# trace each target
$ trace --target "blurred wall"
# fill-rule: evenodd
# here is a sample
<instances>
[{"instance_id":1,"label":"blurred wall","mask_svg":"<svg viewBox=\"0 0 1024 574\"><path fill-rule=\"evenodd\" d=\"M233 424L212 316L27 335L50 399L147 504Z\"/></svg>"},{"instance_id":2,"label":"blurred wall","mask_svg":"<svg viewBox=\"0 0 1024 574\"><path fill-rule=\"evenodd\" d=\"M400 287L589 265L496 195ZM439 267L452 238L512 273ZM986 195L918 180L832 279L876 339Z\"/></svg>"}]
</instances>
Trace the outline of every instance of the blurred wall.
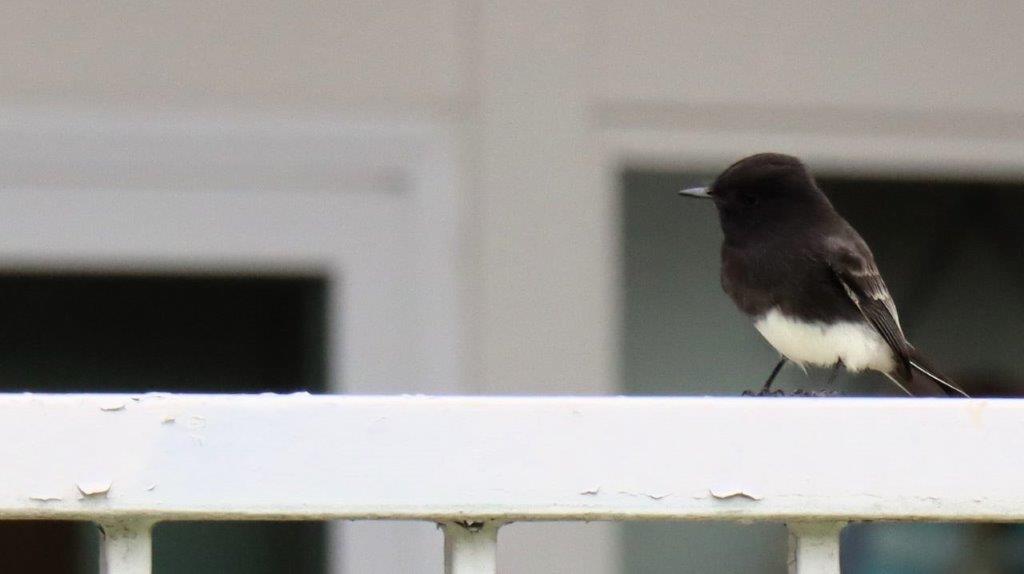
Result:
<instances>
[{"instance_id":1,"label":"blurred wall","mask_svg":"<svg viewBox=\"0 0 1024 574\"><path fill-rule=\"evenodd\" d=\"M462 218L458 223L464 390L491 393L615 393L620 386L618 366L620 279L618 191L622 167L662 166L693 173L711 171L740 155L769 148L793 152L835 172L880 171L896 177L908 173L1013 179L1024 174L1024 73L1019 33L1024 5L1006 2L936 6L932 3L762 2L365 2L62 2L21 0L0 6L0 108L110 113L138 117L166 114L206 117L357 119L386 125L413 121L439 125L454 134ZM612 572L616 542L605 527L512 526L503 533L503 562L510 572L552 571L551 563L566 565L563 571Z\"/></svg>"},{"instance_id":2,"label":"blurred wall","mask_svg":"<svg viewBox=\"0 0 1024 574\"><path fill-rule=\"evenodd\" d=\"M1024 6L1014 3L950 6L937 10L928 2L891 3L582 2L547 5L458 1L317 3L261 1L251 2L7 2L0 13L0 102L7 107L107 110L128 114L167 112L351 117L381 121L423 120L456 126L461 144L462 197L469 209L463 228L467 310L474 352L468 358L474 378L487 391L614 389L613 360L617 246L614 197L619 162L711 165L769 143L789 143L845 170L876 163L898 169L1020 172L1023 156L1018 134L1024 133L1024 71L1016 63L1023 50L1017 36ZM834 150L815 145L829 138L846 138ZM649 130L664 135L660 144L643 143ZM850 143L866 139L880 144L875 151ZM677 143L687 133L708 140ZM687 148L698 150L689 157L672 153ZM898 148L895 141L921 144Z\"/></svg>"}]
</instances>

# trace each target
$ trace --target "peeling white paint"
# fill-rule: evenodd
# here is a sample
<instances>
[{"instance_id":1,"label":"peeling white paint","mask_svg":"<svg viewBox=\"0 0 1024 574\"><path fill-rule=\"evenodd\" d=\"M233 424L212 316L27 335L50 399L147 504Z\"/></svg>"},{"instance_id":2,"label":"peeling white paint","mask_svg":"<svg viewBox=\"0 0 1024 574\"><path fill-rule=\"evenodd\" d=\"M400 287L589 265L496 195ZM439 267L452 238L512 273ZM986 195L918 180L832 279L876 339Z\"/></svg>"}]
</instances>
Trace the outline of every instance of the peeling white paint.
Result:
<instances>
[{"instance_id":1,"label":"peeling white paint","mask_svg":"<svg viewBox=\"0 0 1024 574\"><path fill-rule=\"evenodd\" d=\"M713 498L722 500L738 498L743 498L755 501L763 500L762 496L745 491L741 489L713 489L709 489L709 492Z\"/></svg>"},{"instance_id":2,"label":"peeling white paint","mask_svg":"<svg viewBox=\"0 0 1024 574\"><path fill-rule=\"evenodd\" d=\"M277 396L167 396L131 403L129 395L0 395L0 435L20 437L0 444L0 458L17 462L0 473L0 514L6 518L109 519L404 519L446 522L453 520L788 520L806 518L837 520L1024 521L1024 497L1019 496L1024 463L1005 453L1024 451L1024 401L989 399L981 410L966 400L852 399L606 398ZM71 486L78 480L84 492L111 491L105 499L84 504ZM195 414L207 422L201 437L193 437L185 423ZM99 409L114 400L129 403L116 417ZM173 429L157 423L170 414L180 417ZM31 500L30 495L62 495L64 500ZM159 497L147 489L159 482ZM354 472L372 463L372 472Z\"/></svg>"},{"instance_id":3,"label":"peeling white paint","mask_svg":"<svg viewBox=\"0 0 1024 574\"><path fill-rule=\"evenodd\" d=\"M668 497L672 495L672 492L662 493L652 493L637 491L619 490L617 494L621 494L634 497L644 497L648 498L652 500L661 500Z\"/></svg>"},{"instance_id":4,"label":"peeling white paint","mask_svg":"<svg viewBox=\"0 0 1024 574\"><path fill-rule=\"evenodd\" d=\"M112 487L112 481L89 481L77 483L76 485L83 497L93 497L106 496Z\"/></svg>"}]
</instances>

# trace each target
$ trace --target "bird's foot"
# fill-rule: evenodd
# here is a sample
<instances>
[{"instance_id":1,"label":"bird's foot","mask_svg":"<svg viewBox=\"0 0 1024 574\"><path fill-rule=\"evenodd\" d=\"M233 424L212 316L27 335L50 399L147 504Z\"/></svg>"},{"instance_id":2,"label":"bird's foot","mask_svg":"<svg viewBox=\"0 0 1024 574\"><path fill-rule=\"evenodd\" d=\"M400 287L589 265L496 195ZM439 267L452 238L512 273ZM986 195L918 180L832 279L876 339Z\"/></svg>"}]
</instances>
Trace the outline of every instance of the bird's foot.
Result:
<instances>
[{"instance_id":1,"label":"bird's foot","mask_svg":"<svg viewBox=\"0 0 1024 574\"><path fill-rule=\"evenodd\" d=\"M774 389L776 390L762 388L758 391L746 390L742 392L741 396L766 397L780 397L785 396L785 392L780 389Z\"/></svg>"},{"instance_id":2,"label":"bird's foot","mask_svg":"<svg viewBox=\"0 0 1024 574\"><path fill-rule=\"evenodd\" d=\"M791 396L804 397L831 397L840 396L841 393L835 390L830 389L808 390L798 389L793 392Z\"/></svg>"}]
</instances>

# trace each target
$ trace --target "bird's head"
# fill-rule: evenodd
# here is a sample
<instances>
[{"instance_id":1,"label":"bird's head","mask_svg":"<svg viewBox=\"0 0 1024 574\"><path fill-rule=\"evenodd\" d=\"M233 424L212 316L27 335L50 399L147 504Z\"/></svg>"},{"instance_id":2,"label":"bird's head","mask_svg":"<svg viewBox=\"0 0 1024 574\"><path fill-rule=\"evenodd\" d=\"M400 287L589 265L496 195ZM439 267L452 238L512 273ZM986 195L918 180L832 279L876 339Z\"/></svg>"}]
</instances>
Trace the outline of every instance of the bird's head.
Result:
<instances>
[{"instance_id":1,"label":"bird's head","mask_svg":"<svg viewBox=\"0 0 1024 574\"><path fill-rule=\"evenodd\" d=\"M759 230L798 225L800 221L812 221L814 216L822 211L831 212L831 204L817 186L806 166L796 157L775 153L761 153L744 158L731 165L718 176L710 186L683 190L679 195L713 200L718 210L723 230L728 237L743 233L753 233Z\"/></svg>"}]
</instances>

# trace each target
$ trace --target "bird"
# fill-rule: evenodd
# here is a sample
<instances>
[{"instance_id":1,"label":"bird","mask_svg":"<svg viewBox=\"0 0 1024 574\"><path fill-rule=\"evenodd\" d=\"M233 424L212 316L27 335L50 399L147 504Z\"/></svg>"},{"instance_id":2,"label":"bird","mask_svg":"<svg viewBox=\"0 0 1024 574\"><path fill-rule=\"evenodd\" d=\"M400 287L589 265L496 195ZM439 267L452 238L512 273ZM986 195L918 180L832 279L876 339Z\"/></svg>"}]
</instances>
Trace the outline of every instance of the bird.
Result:
<instances>
[{"instance_id":1,"label":"bird","mask_svg":"<svg viewBox=\"0 0 1024 574\"><path fill-rule=\"evenodd\" d=\"M782 394L771 390L772 383L788 360L805 368L809 366L832 368L827 384L832 385L841 367L850 372L880 371L908 396L969 397L960 387L933 367L905 337L894 302L877 266L872 252L860 234L838 213L800 158L780 153L760 153L736 161L717 176L709 186L680 190L680 196L710 200L716 207L724 238L721 248L721 286L743 314L751 318L757 331L781 356L757 395Z\"/></svg>"}]
</instances>

